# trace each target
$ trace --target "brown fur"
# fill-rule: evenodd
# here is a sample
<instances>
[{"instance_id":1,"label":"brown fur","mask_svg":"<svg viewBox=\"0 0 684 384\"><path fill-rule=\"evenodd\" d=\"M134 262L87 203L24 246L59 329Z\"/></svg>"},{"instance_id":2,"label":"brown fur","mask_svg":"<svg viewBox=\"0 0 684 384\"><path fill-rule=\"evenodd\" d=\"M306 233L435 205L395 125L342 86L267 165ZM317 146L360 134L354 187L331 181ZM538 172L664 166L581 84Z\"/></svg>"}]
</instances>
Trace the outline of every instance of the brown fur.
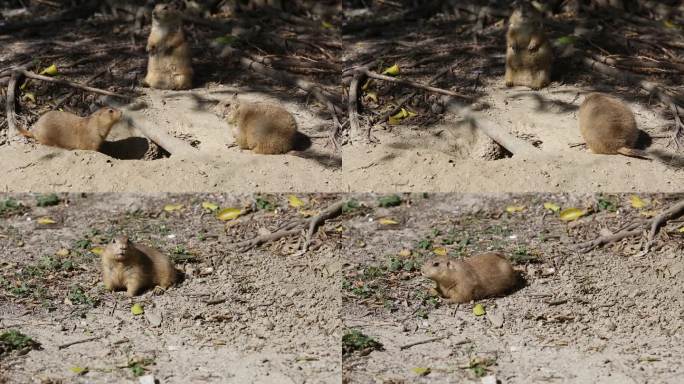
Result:
<instances>
[{"instance_id":1,"label":"brown fur","mask_svg":"<svg viewBox=\"0 0 684 384\"><path fill-rule=\"evenodd\" d=\"M579 109L579 125L580 131L591 151L598 154L621 154L636 157L649 157L646 153L634 148L639 136L635 118L628 106L618 99L599 93L591 93L584 100Z\"/></svg>"},{"instance_id":2,"label":"brown fur","mask_svg":"<svg viewBox=\"0 0 684 384\"><path fill-rule=\"evenodd\" d=\"M81 117L71 113L58 111L50 111L41 116L30 131L20 128L20 133L24 136L36 139L40 144L68 149L94 150L98 151L111 129L122 117L122 112L112 108L103 108L86 117Z\"/></svg>"},{"instance_id":3,"label":"brown fur","mask_svg":"<svg viewBox=\"0 0 684 384\"><path fill-rule=\"evenodd\" d=\"M152 13L152 26L146 49L149 54L148 69L144 82L150 87L160 89L171 89L178 90L191 88L193 72L191 61L191 53L189 45L185 40L180 12L172 6L165 4L157 4Z\"/></svg>"},{"instance_id":4,"label":"brown fur","mask_svg":"<svg viewBox=\"0 0 684 384\"><path fill-rule=\"evenodd\" d=\"M281 154L286 153L293 149L297 128L297 124L294 118L286 109L274 104L238 102L236 97L229 104L225 105L223 113L229 123L233 125L232 132L240 149L248 149L260 154Z\"/></svg>"},{"instance_id":5,"label":"brown fur","mask_svg":"<svg viewBox=\"0 0 684 384\"><path fill-rule=\"evenodd\" d=\"M513 11L510 17L507 35L507 45L506 60L505 83L508 88L517 85L526 86L534 89L539 89L547 86L550 82L553 55L552 48L544 32L541 17L531 6L527 5Z\"/></svg>"},{"instance_id":6,"label":"brown fur","mask_svg":"<svg viewBox=\"0 0 684 384\"><path fill-rule=\"evenodd\" d=\"M510 263L501 254L490 252L471 257L462 261L459 261L445 257L436 257L426 262L422 268L422 275L436 281L436 291L450 303L465 303L474 300L502 295L512 290L518 283L518 278Z\"/></svg>"},{"instance_id":7,"label":"brown fur","mask_svg":"<svg viewBox=\"0 0 684 384\"><path fill-rule=\"evenodd\" d=\"M104 284L107 290L125 289L127 296L134 296L144 290L158 286L166 289L175 283L177 273L172 262L169 257L152 248L131 242L125 235L116 238L106 247L101 256Z\"/></svg>"}]
</instances>

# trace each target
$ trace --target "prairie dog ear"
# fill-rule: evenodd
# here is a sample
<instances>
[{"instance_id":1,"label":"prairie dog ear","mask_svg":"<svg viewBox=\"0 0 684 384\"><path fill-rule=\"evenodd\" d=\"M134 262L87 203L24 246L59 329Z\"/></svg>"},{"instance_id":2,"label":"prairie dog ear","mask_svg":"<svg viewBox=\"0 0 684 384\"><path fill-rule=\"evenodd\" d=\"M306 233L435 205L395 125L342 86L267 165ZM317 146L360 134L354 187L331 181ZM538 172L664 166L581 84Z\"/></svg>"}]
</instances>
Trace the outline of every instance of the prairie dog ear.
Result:
<instances>
[{"instance_id":1,"label":"prairie dog ear","mask_svg":"<svg viewBox=\"0 0 684 384\"><path fill-rule=\"evenodd\" d=\"M455 265L454 261L450 259L447 258L445 261L445 264L448 269L452 269Z\"/></svg>"}]
</instances>

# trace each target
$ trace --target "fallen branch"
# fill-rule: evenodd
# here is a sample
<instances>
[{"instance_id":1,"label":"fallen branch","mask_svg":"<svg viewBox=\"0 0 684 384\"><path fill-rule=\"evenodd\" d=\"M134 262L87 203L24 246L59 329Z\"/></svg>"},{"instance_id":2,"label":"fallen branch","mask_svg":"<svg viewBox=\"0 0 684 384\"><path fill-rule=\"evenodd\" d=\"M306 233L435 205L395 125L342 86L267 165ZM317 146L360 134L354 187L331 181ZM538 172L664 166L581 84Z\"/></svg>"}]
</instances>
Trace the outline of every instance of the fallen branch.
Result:
<instances>
[{"instance_id":1,"label":"fallen branch","mask_svg":"<svg viewBox=\"0 0 684 384\"><path fill-rule=\"evenodd\" d=\"M648 252L652 246L659 230L665 222L679 217L684 215L684 199L666 210L651 220L645 222L632 224L618 233L599 237L593 240L581 243L576 245L577 249L581 252L587 252L597 247L614 242L619 241L627 237L642 235L650 222L650 229L647 236L647 242L642 253L642 255Z\"/></svg>"},{"instance_id":2,"label":"fallen branch","mask_svg":"<svg viewBox=\"0 0 684 384\"><path fill-rule=\"evenodd\" d=\"M305 253L308 249L312 237L316 230L324 221L337 216L341 213L345 201L340 201L328 207L318 215L310 219L291 223L285 226L286 229L282 229L273 233L258 236L252 239L242 241L232 244L239 250L244 251L268 242L275 241L285 237L301 234L302 228L291 229L292 227L301 226L305 227L309 225L305 242L301 248Z\"/></svg>"},{"instance_id":3,"label":"fallen branch","mask_svg":"<svg viewBox=\"0 0 684 384\"><path fill-rule=\"evenodd\" d=\"M182 155L194 155L198 153L196 149L184 141L170 135L151 123L142 113L133 111L123 107L124 118L131 126L136 128L146 137L168 152L173 156Z\"/></svg>"},{"instance_id":4,"label":"fallen branch","mask_svg":"<svg viewBox=\"0 0 684 384\"><path fill-rule=\"evenodd\" d=\"M345 203L344 201L339 201L329 207L311 220L305 242L303 246L303 251L307 251L310 244L313 236L320 224L329 219L338 216L342 211L342 209Z\"/></svg>"},{"instance_id":5,"label":"fallen branch","mask_svg":"<svg viewBox=\"0 0 684 384\"><path fill-rule=\"evenodd\" d=\"M461 106L457 104L449 102L447 103L449 112L453 113L459 116L464 116L461 122L467 122L471 124L514 155L531 156L542 154L543 152L527 142L508 133L505 129L486 119L482 118L480 114L475 113L471 108Z\"/></svg>"},{"instance_id":6,"label":"fallen branch","mask_svg":"<svg viewBox=\"0 0 684 384\"><path fill-rule=\"evenodd\" d=\"M79 344L96 340L100 339L104 336L93 336L95 337L91 337L74 341L59 345L58 348L60 350L71 346Z\"/></svg>"},{"instance_id":7,"label":"fallen branch","mask_svg":"<svg viewBox=\"0 0 684 384\"><path fill-rule=\"evenodd\" d=\"M15 72L19 72L28 78L44 81L57 84L65 85L76 88L95 93L125 99L131 99L134 97L92 87L79 83L63 79L54 78L37 74L27 70L21 69L16 69Z\"/></svg>"},{"instance_id":8,"label":"fallen branch","mask_svg":"<svg viewBox=\"0 0 684 384\"><path fill-rule=\"evenodd\" d=\"M106 68L96 73L86 80L83 84L88 85L96 79L112 69L117 64L123 60L119 59ZM62 105L71 97L72 97L76 90L72 90L65 95L55 104L54 109L58 109Z\"/></svg>"},{"instance_id":9,"label":"fallen branch","mask_svg":"<svg viewBox=\"0 0 684 384\"><path fill-rule=\"evenodd\" d=\"M451 336L452 335L444 335L446 336L441 336L422 340L410 343L400 346L400 350L404 350L412 347L418 345L430 343L437 341L439 341L447 338Z\"/></svg>"},{"instance_id":10,"label":"fallen branch","mask_svg":"<svg viewBox=\"0 0 684 384\"><path fill-rule=\"evenodd\" d=\"M469 100L471 99L470 97L456 92L419 83L410 80L400 79L389 76L376 73L367 69L360 68L358 71L371 78L395 83L411 87L416 88L422 89L431 92L446 95L448 96L461 98Z\"/></svg>"},{"instance_id":11,"label":"fallen branch","mask_svg":"<svg viewBox=\"0 0 684 384\"><path fill-rule=\"evenodd\" d=\"M12 140L15 136L19 134L17 117L15 112L16 102L16 91L21 74L15 71L12 74L8 85L6 103L6 115L8 127L7 140L8 144L11 144Z\"/></svg>"},{"instance_id":12,"label":"fallen branch","mask_svg":"<svg viewBox=\"0 0 684 384\"><path fill-rule=\"evenodd\" d=\"M348 106L348 112L349 116L348 119L350 127L350 131L351 143L353 143L357 140L360 140L361 134L361 128L358 116L358 99L359 97L358 92L363 74L357 71L354 75L349 87Z\"/></svg>"}]
</instances>

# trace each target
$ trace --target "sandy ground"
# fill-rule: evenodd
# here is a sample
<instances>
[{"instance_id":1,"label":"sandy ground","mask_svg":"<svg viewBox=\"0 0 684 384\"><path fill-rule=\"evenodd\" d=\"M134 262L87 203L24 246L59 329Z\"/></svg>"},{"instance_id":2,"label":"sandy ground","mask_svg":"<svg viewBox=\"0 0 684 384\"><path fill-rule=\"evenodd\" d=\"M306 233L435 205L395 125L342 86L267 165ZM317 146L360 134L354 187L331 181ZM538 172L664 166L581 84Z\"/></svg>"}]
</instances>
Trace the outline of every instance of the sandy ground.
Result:
<instances>
[{"instance_id":1,"label":"sandy ground","mask_svg":"<svg viewBox=\"0 0 684 384\"><path fill-rule=\"evenodd\" d=\"M0 227L1 284L0 293L0 333L16 328L40 343L43 350L33 350L23 355L13 354L0 357L0 383L109 383L138 382L130 366L136 362L162 383L339 383L341 374L339 341L341 300L339 288L340 263L335 254L339 241L331 221L324 228L328 236L316 237L309 253L293 256L297 239L288 239L244 252L233 251L229 243L254 236L256 231L273 230L283 222L301 215L288 206L286 196L262 196L278 208L274 211L259 210L227 224L204 212L200 203L210 201L224 207L240 207L255 200L251 195L180 195L151 197L128 194L61 195L62 201L58 206L36 207L36 196L15 194L14 199L27 207L19 211L4 212ZM100 277L99 258L89 250L107 242L114 235L123 232L178 259L176 265L185 275L184 281L162 293L148 292L133 299L126 298L123 293L105 293ZM307 209L318 210L335 200L335 196L299 194ZM145 314L137 316L131 314L132 303L144 304ZM52 217L58 223L45 227L36 223L36 218ZM98 339L60 349L58 345L90 337ZM180 211L164 212L162 207L171 203L184 205ZM76 375L71 368L88 368L88 373ZM68 249L69 255L57 256L60 249Z\"/></svg>"},{"instance_id":2,"label":"sandy ground","mask_svg":"<svg viewBox=\"0 0 684 384\"><path fill-rule=\"evenodd\" d=\"M503 85L503 81L496 80L486 86L486 95L477 103L486 106L480 113L482 117L537 146L543 152L538 156L517 156L492 159L493 141L469 125L457 123L459 117L447 114L441 122L427 127L420 127L408 124L392 127L391 131L379 128L374 129L373 135L380 143L347 145L343 149L343 182L345 191L370 192L410 191L463 192L558 192L608 191L678 192L684 184L684 156L662 157L663 162L642 160L629 157L593 154L584 146L574 146L583 142L577 123L577 111L588 90L555 83L539 92L517 87L509 89ZM648 100L627 100L636 115L638 127L652 138L649 150L666 151L668 131L672 124L647 105Z\"/></svg>"},{"instance_id":3,"label":"sandy ground","mask_svg":"<svg viewBox=\"0 0 684 384\"><path fill-rule=\"evenodd\" d=\"M142 112L152 124L196 146L198 155L180 155L148 161L140 160L118 160L102 153L87 151L68 151L31 143L0 146L0 160L7 171L0 182L0 190L8 192L203 192L221 191L242 192L285 192L289 191L332 192L339 190L341 158L333 153L327 138L328 124L305 106L293 101L283 101L265 93L221 86L187 92L147 91L142 100L150 106ZM302 152L294 151L284 155L259 155L236 147L228 125L214 113L214 106L219 100L230 99L237 90L242 100L280 103L294 115L301 132L313 137L311 147ZM131 137L143 140L140 134L126 124L117 124L108 139L120 148L130 147Z\"/></svg>"},{"instance_id":4,"label":"sandy ground","mask_svg":"<svg viewBox=\"0 0 684 384\"><path fill-rule=\"evenodd\" d=\"M640 239L633 238L585 253L576 252L572 244L596 237L599 232L615 231L635 220L643 220L645 212L661 210L663 205L651 205L640 212L630 206L628 196L560 195L556 194L479 196L445 194L423 196L403 195L402 207L378 208L377 196L363 196L358 199L368 207L347 222L350 247L344 255L342 316L346 333L357 330L381 343L384 350L355 351L343 357L344 380L348 383L480 383L482 375L493 376L502 383L680 383L684 378L682 327L684 306L684 267L682 234L677 232L683 222L669 223L650 253L640 257ZM452 305L428 295L433 284L416 270L433 252L433 248L444 247L451 257L466 257L488 250L500 251L512 259L517 255L535 260L514 266L525 278L526 286L505 297L478 301L488 313L480 317L473 315L473 304ZM544 202L553 202L564 208L597 206L599 199L614 202L616 211L601 210L571 223L563 222L542 207ZM403 345L436 337L444 339L401 349ZM661 196L640 196L652 204L668 202ZM509 205L524 205L523 211L510 214L504 210ZM379 218L391 218L400 224L380 225Z\"/></svg>"}]
</instances>

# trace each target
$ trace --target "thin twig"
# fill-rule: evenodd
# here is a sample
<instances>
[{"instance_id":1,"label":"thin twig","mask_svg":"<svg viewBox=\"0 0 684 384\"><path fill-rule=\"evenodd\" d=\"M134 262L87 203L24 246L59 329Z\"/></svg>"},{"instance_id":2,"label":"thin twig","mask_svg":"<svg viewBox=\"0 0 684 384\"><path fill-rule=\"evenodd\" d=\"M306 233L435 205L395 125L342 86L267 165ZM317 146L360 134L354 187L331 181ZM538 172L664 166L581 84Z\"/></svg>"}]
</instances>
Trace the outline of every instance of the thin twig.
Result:
<instances>
[{"instance_id":1,"label":"thin twig","mask_svg":"<svg viewBox=\"0 0 684 384\"><path fill-rule=\"evenodd\" d=\"M92 87L79 83L71 81L64 79L59 79L41 75L35 73L30 71L21 69L18 69L14 72L18 72L29 78L68 86L99 94L127 99L131 99L134 97L130 96L121 94L104 90L102 89Z\"/></svg>"},{"instance_id":2,"label":"thin twig","mask_svg":"<svg viewBox=\"0 0 684 384\"><path fill-rule=\"evenodd\" d=\"M7 137L8 141L7 142L11 144L13 138L19 133L18 126L18 122L16 116L15 110L16 104L16 91L19 79L21 76L20 72L14 72L12 74L8 86L6 102L6 112L8 128Z\"/></svg>"},{"instance_id":3,"label":"thin twig","mask_svg":"<svg viewBox=\"0 0 684 384\"><path fill-rule=\"evenodd\" d=\"M303 246L303 251L306 252L311 242L311 240L316 230L320 225L320 224L329 219L338 216L342 211L345 201L339 201L329 207L311 220L305 242Z\"/></svg>"},{"instance_id":4,"label":"thin twig","mask_svg":"<svg viewBox=\"0 0 684 384\"><path fill-rule=\"evenodd\" d=\"M97 340L102 338L104 336L93 336L95 337L91 337L79 340L74 341L59 345L58 348L60 350L74 345L92 341Z\"/></svg>"},{"instance_id":5,"label":"thin twig","mask_svg":"<svg viewBox=\"0 0 684 384\"><path fill-rule=\"evenodd\" d=\"M652 221L651 227L648 236L648 241L645 247L645 252L649 252L650 248L655 240L656 235L660 227L667 221L678 217L684 214L684 199L662 213L655 217Z\"/></svg>"},{"instance_id":6,"label":"thin twig","mask_svg":"<svg viewBox=\"0 0 684 384\"><path fill-rule=\"evenodd\" d=\"M425 344L445 339L451 336L452 335L443 335L445 336L441 336L422 340L410 343L400 346L400 350L404 350L412 347L418 345Z\"/></svg>"},{"instance_id":7,"label":"thin twig","mask_svg":"<svg viewBox=\"0 0 684 384\"><path fill-rule=\"evenodd\" d=\"M469 100L471 99L470 97L456 92L423 84L408 80L395 78L390 76L379 74L369 70L361 70L365 75L371 78L391 82L425 90L435 93L441 94L454 97L457 97Z\"/></svg>"},{"instance_id":8,"label":"thin twig","mask_svg":"<svg viewBox=\"0 0 684 384\"><path fill-rule=\"evenodd\" d=\"M594 240L578 244L577 247L581 252L585 253L595 248L603 245L621 240L624 238L639 235L643 233L643 228L628 230L621 231L615 234L605 236L601 236Z\"/></svg>"},{"instance_id":9,"label":"thin twig","mask_svg":"<svg viewBox=\"0 0 684 384\"><path fill-rule=\"evenodd\" d=\"M363 74L360 72L355 72L349 87L348 108L348 118L350 129L351 142L360 141L361 133L361 129L358 117L358 92Z\"/></svg>"}]
</instances>

